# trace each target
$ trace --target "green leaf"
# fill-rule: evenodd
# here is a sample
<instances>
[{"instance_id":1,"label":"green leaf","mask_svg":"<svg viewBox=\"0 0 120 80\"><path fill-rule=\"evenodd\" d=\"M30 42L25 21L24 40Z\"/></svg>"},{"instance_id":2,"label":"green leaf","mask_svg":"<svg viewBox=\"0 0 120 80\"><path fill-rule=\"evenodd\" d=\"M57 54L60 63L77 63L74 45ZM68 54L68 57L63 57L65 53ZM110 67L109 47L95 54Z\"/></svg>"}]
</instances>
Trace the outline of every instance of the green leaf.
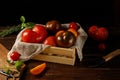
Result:
<instances>
[{"instance_id":1,"label":"green leaf","mask_svg":"<svg viewBox=\"0 0 120 80\"><path fill-rule=\"evenodd\" d=\"M36 24L32 22L25 22L25 18L26 17L22 16L21 15L20 20L22 23L16 26L12 26L0 32L0 37L4 37L13 33L18 32L19 32L25 28L34 28L32 27Z\"/></svg>"},{"instance_id":2,"label":"green leaf","mask_svg":"<svg viewBox=\"0 0 120 80\"><path fill-rule=\"evenodd\" d=\"M26 25L26 27L30 28L34 28L32 27L36 24L32 22L27 22Z\"/></svg>"},{"instance_id":3,"label":"green leaf","mask_svg":"<svg viewBox=\"0 0 120 80\"><path fill-rule=\"evenodd\" d=\"M19 71L20 70L23 63L22 61L16 61L15 66L15 68Z\"/></svg>"},{"instance_id":4,"label":"green leaf","mask_svg":"<svg viewBox=\"0 0 120 80\"><path fill-rule=\"evenodd\" d=\"M21 23L21 29L23 29L27 26L26 23Z\"/></svg>"},{"instance_id":5,"label":"green leaf","mask_svg":"<svg viewBox=\"0 0 120 80\"><path fill-rule=\"evenodd\" d=\"M21 15L20 20L23 24L25 22L25 18L26 17L22 16Z\"/></svg>"},{"instance_id":6,"label":"green leaf","mask_svg":"<svg viewBox=\"0 0 120 80\"><path fill-rule=\"evenodd\" d=\"M8 67L5 71L6 75L7 74L11 71L10 70Z\"/></svg>"}]
</instances>

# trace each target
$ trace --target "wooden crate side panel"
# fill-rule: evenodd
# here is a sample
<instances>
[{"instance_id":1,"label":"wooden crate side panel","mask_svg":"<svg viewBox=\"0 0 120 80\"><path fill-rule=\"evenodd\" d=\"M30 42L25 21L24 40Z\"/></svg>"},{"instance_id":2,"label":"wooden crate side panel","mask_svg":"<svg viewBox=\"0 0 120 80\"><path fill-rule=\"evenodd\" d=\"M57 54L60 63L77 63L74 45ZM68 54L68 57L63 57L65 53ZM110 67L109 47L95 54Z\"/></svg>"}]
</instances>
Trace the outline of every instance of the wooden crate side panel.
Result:
<instances>
[{"instance_id":1,"label":"wooden crate side panel","mask_svg":"<svg viewBox=\"0 0 120 80\"><path fill-rule=\"evenodd\" d=\"M41 60L44 61L57 63L70 65L74 65L75 61L75 57L73 58L61 57L57 56L47 55L46 55L41 54L37 55L31 59L37 60Z\"/></svg>"}]
</instances>

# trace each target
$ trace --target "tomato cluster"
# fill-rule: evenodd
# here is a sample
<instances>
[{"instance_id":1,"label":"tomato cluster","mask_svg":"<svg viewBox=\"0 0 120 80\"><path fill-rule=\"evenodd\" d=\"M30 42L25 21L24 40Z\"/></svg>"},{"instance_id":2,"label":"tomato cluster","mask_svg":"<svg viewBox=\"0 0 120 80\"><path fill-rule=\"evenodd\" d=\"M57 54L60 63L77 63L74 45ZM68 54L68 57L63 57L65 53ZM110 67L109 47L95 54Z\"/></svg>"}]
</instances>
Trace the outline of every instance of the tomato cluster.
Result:
<instances>
[{"instance_id":1,"label":"tomato cluster","mask_svg":"<svg viewBox=\"0 0 120 80\"><path fill-rule=\"evenodd\" d=\"M30 28L25 29L22 33L21 37L21 41L23 42L32 43L40 43L48 45L61 47L68 48L74 45L76 41L78 35L78 31L76 31L80 28L79 27L76 22L71 22L68 26L67 28L62 27L62 25L56 20L50 20L52 21L48 21L45 25L37 24L36 23L32 29ZM21 55L18 52L14 51L10 54L10 58L14 61L15 61L19 60Z\"/></svg>"},{"instance_id":2,"label":"tomato cluster","mask_svg":"<svg viewBox=\"0 0 120 80\"><path fill-rule=\"evenodd\" d=\"M23 31L22 36L22 40L23 42L34 43L41 43L53 46L66 47L70 47L74 45L76 41L77 35L78 37L78 33L77 31L79 28L78 24L75 22L70 22L70 24L69 24L67 29L63 28L60 22L56 20L50 20L52 21L48 21L45 25L46 26L39 24L35 24L35 26L31 29L27 29Z\"/></svg>"},{"instance_id":3,"label":"tomato cluster","mask_svg":"<svg viewBox=\"0 0 120 80\"><path fill-rule=\"evenodd\" d=\"M22 36L22 40L23 42L36 43L40 43L46 38L48 34L47 31L44 26L43 26L39 24L35 24L35 26L31 29L27 29L23 31Z\"/></svg>"},{"instance_id":4,"label":"tomato cluster","mask_svg":"<svg viewBox=\"0 0 120 80\"><path fill-rule=\"evenodd\" d=\"M106 47L105 41L108 39L109 33L108 29L106 27L102 27L97 25L93 25L89 27L88 32L89 36L96 41L98 41L99 42L98 47L99 50L103 51L107 48Z\"/></svg>"}]
</instances>

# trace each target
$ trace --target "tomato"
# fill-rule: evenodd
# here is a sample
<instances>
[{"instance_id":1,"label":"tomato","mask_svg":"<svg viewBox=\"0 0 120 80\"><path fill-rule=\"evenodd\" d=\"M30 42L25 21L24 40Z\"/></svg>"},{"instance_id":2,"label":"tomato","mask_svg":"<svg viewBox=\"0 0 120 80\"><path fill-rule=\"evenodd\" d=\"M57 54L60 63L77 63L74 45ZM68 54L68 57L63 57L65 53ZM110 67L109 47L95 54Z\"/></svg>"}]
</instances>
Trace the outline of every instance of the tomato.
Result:
<instances>
[{"instance_id":1,"label":"tomato","mask_svg":"<svg viewBox=\"0 0 120 80\"><path fill-rule=\"evenodd\" d=\"M96 32L98 28L98 26L97 25L93 25L89 27L88 32L89 36L93 38L94 39Z\"/></svg>"},{"instance_id":2,"label":"tomato","mask_svg":"<svg viewBox=\"0 0 120 80\"><path fill-rule=\"evenodd\" d=\"M31 43L38 42L36 40L37 36L38 36L36 32L35 32L30 29L27 29L23 31L22 36L22 40L23 42L27 42Z\"/></svg>"},{"instance_id":3,"label":"tomato","mask_svg":"<svg viewBox=\"0 0 120 80\"><path fill-rule=\"evenodd\" d=\"M10 54L10 58L14 61L15 61L19 60L20 54L18 52L14 51Z\"/></svg>"},{"instance_id":4,"label":"tomato","mask_svg":"<svg viewBox=\"0 0 120 80\"><path fill-rule=\"evenodd\" d=\"M79 28L78 24L76 22L72 22L70 23L68 28L72 28L76 30L76 32Z\"/></svg>"},{"instance_id":5,"label":"tomato","mask_svg":"<svg viewBox=\"0 0 120 80\"><path fill-rule=\"evenodd\" d=\"M95 40L99 41L103 41L107 39L109 34L108 29L104 27L100 27L95 25L93 25L89 27L88 32L89 36Z\"/></svg>"},{"instance_id":6,"label":"tomato","mask_svg":"<svg viewBox=\"0 0 120 80\"><path fill-rule=\"evenodd\" d=\"M74 45L76 41L76 37L75 36L72 32L68 31L64 31L62 32L58 33L60 34L55 33L57 34L56 38L56 42L58 46L62 47L66 47L66 48L70 47Z\"/></svg>"},{"instance_id":7,"label":"tomato","mask_svg":"<svg viewBox=\"0 0 120 80\"><path fill-rule=\"evenodd\" d=\"M46 28L43 26L39 24L37 24L33 27L32 31L36 32L38 34L36 40L37 42L41 42L46 38L48 34Z\"/></svg>"},{"instance_id":8,"label":"tomato","mask_svg":"<svg viewBox=\"0 0 120 80\"><path fill-rule=\"evenodd\" d=\"M23 31L22 36L22 41L24 42L35 43L39 43L43 41L44 41L44 40L47 36L48 35L47 31L44 26L43 26L39 24L34 24L36 25L32 28L34 29L25 29L27 30Z\"/></svg>"},{"instance_id":9,"label":"tomato","mask_svg":"<svg viewBox=\"0 0 120 80\"><path fill-rule=\"evenodd\" d=\"M45 27L49 33L54 35L54 34L60 30L61 30L62 26L60 22L56 20L51 20L47 22L45 26Z\"/></svg>"},{"instance_id":10,"label":"tomato","mask_svg":"<svg viewBox=\"0 0 120 80\"><path fill-rule=\"evenodd\" d=\"M43 44L54 46L56 46L56 37L54 36L49 36L44 40Z\"/></svg>"},{"instance_id":11,"label":"tomato","mask_svg":"<svg viewBox=\"0 0 120 80\"><path fill-rule=\"evenodd\" d=\"M102 51L104 51L106 48L106 44L104 43L99 43L98 45L98 49Z\"/></svg>"},{"instance_id":12,"label":"tomato","mask_svg":"<svg viewBox=\"0 0 120 80\"><path fill-rule=\"evenodd\" d=\"M109 34L107 28L103 27L99 27L96 32L95 37L96 40L101 41L107 40Z\"/></svg>"}]
</instances>

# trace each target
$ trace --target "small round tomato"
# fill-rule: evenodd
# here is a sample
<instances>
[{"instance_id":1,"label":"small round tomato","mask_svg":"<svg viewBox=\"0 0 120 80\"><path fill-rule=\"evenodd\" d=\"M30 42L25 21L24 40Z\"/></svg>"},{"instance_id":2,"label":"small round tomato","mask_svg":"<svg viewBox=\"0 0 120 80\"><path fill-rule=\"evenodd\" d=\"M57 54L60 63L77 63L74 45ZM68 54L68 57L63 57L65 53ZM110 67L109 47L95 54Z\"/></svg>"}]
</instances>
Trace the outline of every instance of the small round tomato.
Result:
<instances>
[{"instance_id":1,"label":"small round tomato","mask_svg":"<svg viewBox=\"0 0 120 80\"><path fill-rule=\"evenodd\" d=\"M78 24L76 22L72 22L70 23L68 28L72 28L76 30L76 32L79 28Z\"/></svg>"},{"instance_id":2,"label":"small round tomato","mask_svg":"<svg viewBox=\"0 0 120 80\"><path fill-rule=\"evenodd\" d=\"M98 48L99 50L104 51L106 48L106 44L104 43L99 43Z\"/></svg>"},{"instance_id":3,"label":"small round tomato","mask_svg":"<svg viewBox=\"0 0 120 80\"><path fill-rule=\"evenodd\" d=\"M14 61L15 61L19 60L20 56L20 54L18 52L14 51L10 54L10 58Z\"/></svg>"},{"instance_id":4,"label":"small round tomato","mask_svg":"<svg viewBox=\"0 0 120 80\"><path fill-rule=\"evenodd\" d=\"M27 30L23 31L22 36L22 41L25 42L33 43L36 42L37 35L38 34L30 29L25 29Z\"/></svg>"}]
</instances>

